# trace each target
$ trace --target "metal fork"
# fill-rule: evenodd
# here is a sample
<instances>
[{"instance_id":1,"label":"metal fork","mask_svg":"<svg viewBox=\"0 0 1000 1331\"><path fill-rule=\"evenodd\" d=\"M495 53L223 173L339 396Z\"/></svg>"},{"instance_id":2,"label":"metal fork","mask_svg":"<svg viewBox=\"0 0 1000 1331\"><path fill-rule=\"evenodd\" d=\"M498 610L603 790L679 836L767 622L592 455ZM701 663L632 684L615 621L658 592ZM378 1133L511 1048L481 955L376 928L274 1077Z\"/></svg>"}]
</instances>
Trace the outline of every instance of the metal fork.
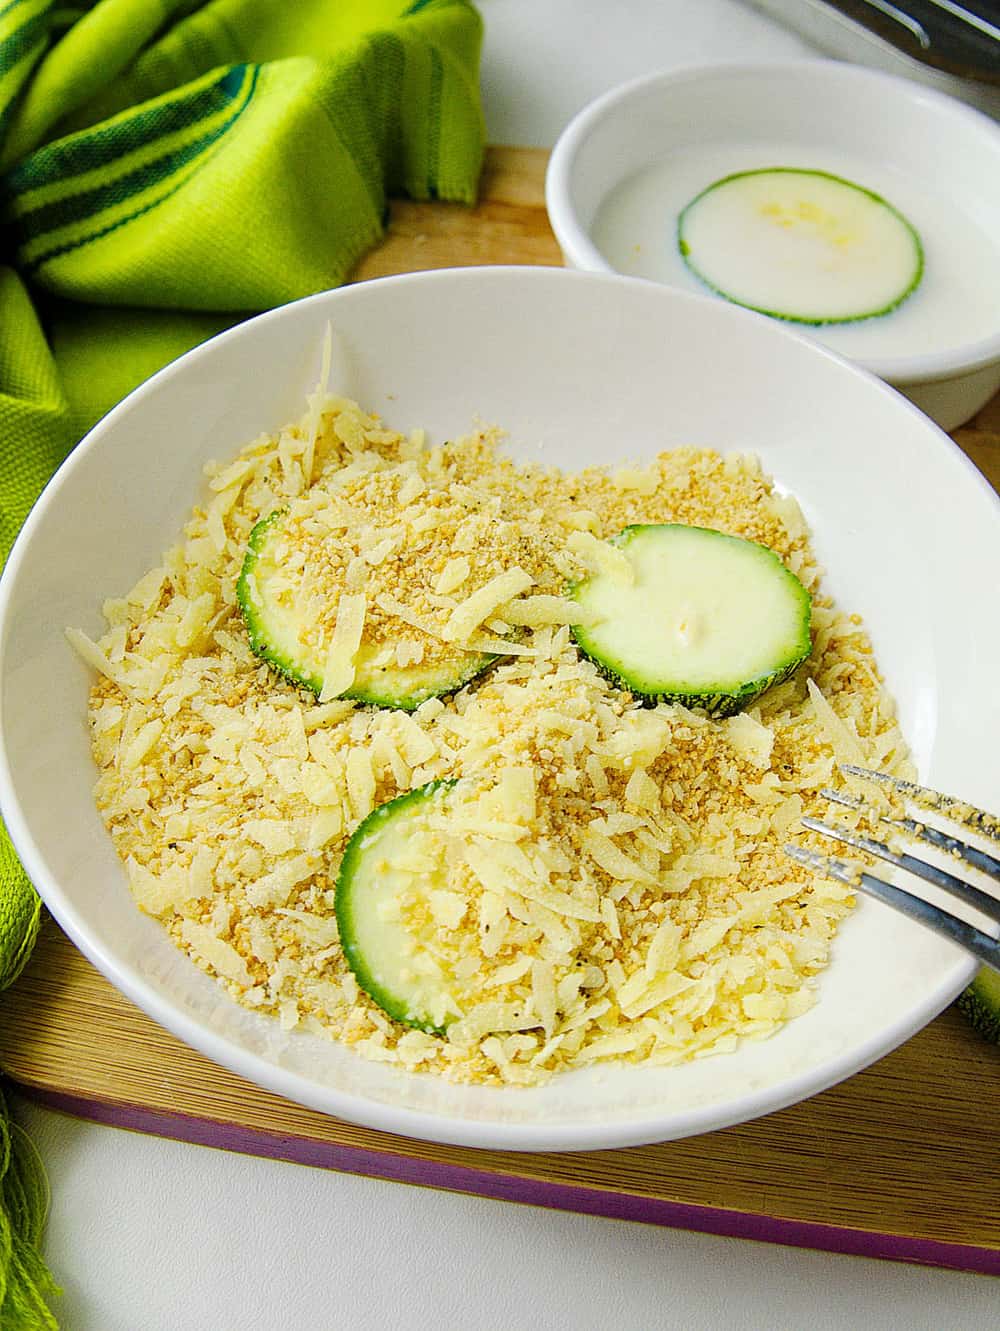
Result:
<instances>
[{"instance_id":1,"label":"metal fork","mask_svg":"<svg viewBox=\"0 0 1000 1331\"><path fill-rule=\"evenodd\" d=\"M861 866L790 844L784 851L794 860L866 893L953 940L985 964L1000 972L1000 940L948 911L864 871ZM890 863L921 878L984 914L990 922L1000 925L1000 898L906 852L895 852L887 843L851 831L846 827L805 816L800 822L806 827ZM845 774L883 785L919 807L939 813L1000 846L1000 819L960 800L898 778L853 765L843 764L840 770ZM875 810L865 801L839 791L824 788L820 795L836 804L874 816L897 831L930 844L1000 883L1000 859L910 816L898 817Z\"/></svg>"}]
</instances>

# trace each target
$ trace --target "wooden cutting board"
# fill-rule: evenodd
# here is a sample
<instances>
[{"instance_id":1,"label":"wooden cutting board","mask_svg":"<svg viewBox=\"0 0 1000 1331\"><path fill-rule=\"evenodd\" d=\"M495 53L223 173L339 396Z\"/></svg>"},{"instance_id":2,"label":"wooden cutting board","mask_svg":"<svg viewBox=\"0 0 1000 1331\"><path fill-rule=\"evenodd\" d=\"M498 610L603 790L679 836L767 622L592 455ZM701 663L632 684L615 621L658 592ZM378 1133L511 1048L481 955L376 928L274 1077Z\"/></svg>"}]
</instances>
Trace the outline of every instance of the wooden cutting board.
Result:
<instances>
[{"instance_id":1,"label":"wooden cutting board","mask_svg":"<svg viewBox=\"0 0 1000 1331\"><path fill-rule=\"evenodd\" d=\"M91 1120L214 1146L419 1184L589 1213L851 1253L1000 1274L1000 1203L996 1181L1000 1165L1000 1053L973 1033L957 1010L948 1011L912 1040L871 1068L810 1100L752 1123L684 1141L624 1150L562 1154L505 1153L444 1146L376 1133L305 1109L241 1080L174 1039L119 994L48 921L26 973L0 1000L0 1064L19 1089L39 1102ZM560 264L560 255L546 218L543 199L544 151L494 147L488 154L479 206L396 204L385 243L361 262L357 280L415 269L486 263ZM1000 490L1000 397L954 437Z\"/></svg>"}]
</instances>

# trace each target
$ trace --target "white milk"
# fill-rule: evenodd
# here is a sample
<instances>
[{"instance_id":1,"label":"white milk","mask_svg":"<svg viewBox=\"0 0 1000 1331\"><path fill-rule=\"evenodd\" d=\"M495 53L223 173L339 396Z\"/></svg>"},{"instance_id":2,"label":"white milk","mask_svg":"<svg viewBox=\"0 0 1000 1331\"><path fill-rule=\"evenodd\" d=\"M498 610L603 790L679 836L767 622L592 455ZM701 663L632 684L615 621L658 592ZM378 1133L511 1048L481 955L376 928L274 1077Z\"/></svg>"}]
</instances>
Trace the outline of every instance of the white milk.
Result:
<instances>
[{"instance_id":1,"label":"white milk","mask_svg":"<svg viewBox=\"0 0 1000 1331\"><path fill-rule=\"evenodd\" d=\"M677 216L694 197L712 183L734 172L783 166L830 172L881 195L907 218L921 237L926 261L920 286L894 312L855 323L815 327L790 321L786 326L805 332L841 354L860 359L910 356L956 349L995 334L1000 321L1000 242L947 199L900 173L850 156L786 144L712 143L681 150L626 179L602 202L590 232L596 246L615 270L702 294L708 290L686 266L677 249Z\"/></svg>"}]
</instances>

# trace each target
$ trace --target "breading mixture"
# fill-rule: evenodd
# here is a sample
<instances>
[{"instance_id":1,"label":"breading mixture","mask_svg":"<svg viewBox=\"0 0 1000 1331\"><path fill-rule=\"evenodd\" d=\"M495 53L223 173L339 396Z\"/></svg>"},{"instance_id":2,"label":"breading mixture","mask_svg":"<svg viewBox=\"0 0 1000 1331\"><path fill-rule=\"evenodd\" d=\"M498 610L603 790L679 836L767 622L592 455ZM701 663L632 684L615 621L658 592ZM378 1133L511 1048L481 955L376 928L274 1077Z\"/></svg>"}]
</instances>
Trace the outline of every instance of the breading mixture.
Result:
<instances>
[{"instance_id":1,"label":"breading mixture","mask_svg":"<svg viewBox=\"0 0 1000 1331\"><path fill-rule=\"evenodd\" d=\"M797 503L775 493L754 458L681 448L642 466L567 474L511 462L492 430L440 447L394 433L348 401L331 399L300 424L250 443L233 463L208 467L211 501L195 510L181 541L124 597L104 604L109 629L97 644L71 631L76 646L100 672L90 703L99 805L141 907L242 1005L277 1016L283 1026L327 1034L369 1057L466 1081L526 1084L609 1057L662 1064L734 1049L741 1039L763 1037L811 1006L835 930L853 902L848 888L820 879L781 853L804 812L824 813L817 791L834 778L838 759L903 773L907 754L860 622L824 599ZM599 542L631 523L666 521L711 527L769 545L813 593L813 654L795 675L725 722L672 705L646 706L605 679L574 647L568 627L574 608L558 593L610 549ZM468 800L441 832L455 868L448 889L408 923L460 979L468 1007L444 1039L395 1024L360 989L339 947L333 900L339 864L350 834L377 805L439 777L470 777ZM498 660L451 699L429 699L411 713L318 699L252 655L234 592L252 527L278 508L309 533L298 575L303 604L312 596L319 637L335 632L340 595L362 610L365 641L402 666L454 648L499 652Z\"/></svg>"}]
</instances>

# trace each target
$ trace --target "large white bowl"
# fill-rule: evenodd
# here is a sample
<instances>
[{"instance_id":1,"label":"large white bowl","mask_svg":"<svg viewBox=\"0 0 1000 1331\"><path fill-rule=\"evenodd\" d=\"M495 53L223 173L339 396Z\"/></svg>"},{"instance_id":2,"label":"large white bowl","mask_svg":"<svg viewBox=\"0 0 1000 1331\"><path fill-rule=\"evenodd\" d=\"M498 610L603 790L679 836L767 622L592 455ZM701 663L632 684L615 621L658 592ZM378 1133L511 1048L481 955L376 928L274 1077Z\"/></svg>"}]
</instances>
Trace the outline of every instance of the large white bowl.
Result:
<instances>
[{"instance_id":1,"label":"large white bowl","mask_svg":"<svg viewBox=\"0 0 1000 1331\"><path fill-rule=\"evenodd\" d=\"M816 1007L768 1041L670 1070L613 1067L566 1076L539 1090L456 1086L365 1061L340 1045L280 1030L277 1023L241 1009L169 942L160 925L139 913L90 795L95 776L88 743L86 703L91 677L62 637L64 625L98 634L102 598L123 593L173 539L202 488L201 464L296 416L317 375L321 340L328 319L336 332L334 383L402 429L424 425L437 440L465 431L479 417L508 427L514 455L571 467L643 456L683 443L757 452L782 485L799 495L835 595L867 619L923 776L984 805L997 804L996 756L1000 743L995 666L1000 657L1000 619L986 604L1000 564L997 500L974 468L936 427L892 390L805 340L734 307L642 282L548 269L491 269L427 273L366 283L317 296L250 321L184 357L143 386L98 425L65 464L34 508L0 582L0 802L17 849L53 915L96 966L153 1018L220 1064L289 1098L353 1121L403 1134L482 1147L553 1150L607 1147L680 1137L746 1120L810 1095L872 1062L930 1020L969 982L974 966L954 945L866 900L841 929Z\"/></svg>"},{"instance_id":2,"label":"large white bowl","mask_svg":"<svg viewBox=\"0 0 1000 1331\"><path fill-rule=\"evenodd\" d=\"M547 172L546 199L550 221L568 265L588 271L612 271L612 266L593 240L592 228L602 202L636 171L682 152L727 150L725 166L695 185L693 193L729 170L782 165L842 170L860 180L885 180L892 197L918 210L935 201L927 221L934 226L920 300L933 282L944 293L943 271L968 267L959 232L947 229L951 210L972 220L997 249L994 263L979 278L989 287L1000 283L1000 127L991 118L943 94L900 78L827 59L778 64L719 64L678 69L640 78L604 94L572 118L554 147ZM888 324L882 352L853 356L849 339L842 341L844 354L904 392L944 428L951 429L968 419L1000 389L1000 293L997 289L995 318L988 334L931 333L921 352L896 351ZM674 281L683 289L700 284L678 259ZM671 220L663 217L664 246L669 243ZM762 160L774 151L781 144L779 161Z\"/></svg>"}]
</instances>

